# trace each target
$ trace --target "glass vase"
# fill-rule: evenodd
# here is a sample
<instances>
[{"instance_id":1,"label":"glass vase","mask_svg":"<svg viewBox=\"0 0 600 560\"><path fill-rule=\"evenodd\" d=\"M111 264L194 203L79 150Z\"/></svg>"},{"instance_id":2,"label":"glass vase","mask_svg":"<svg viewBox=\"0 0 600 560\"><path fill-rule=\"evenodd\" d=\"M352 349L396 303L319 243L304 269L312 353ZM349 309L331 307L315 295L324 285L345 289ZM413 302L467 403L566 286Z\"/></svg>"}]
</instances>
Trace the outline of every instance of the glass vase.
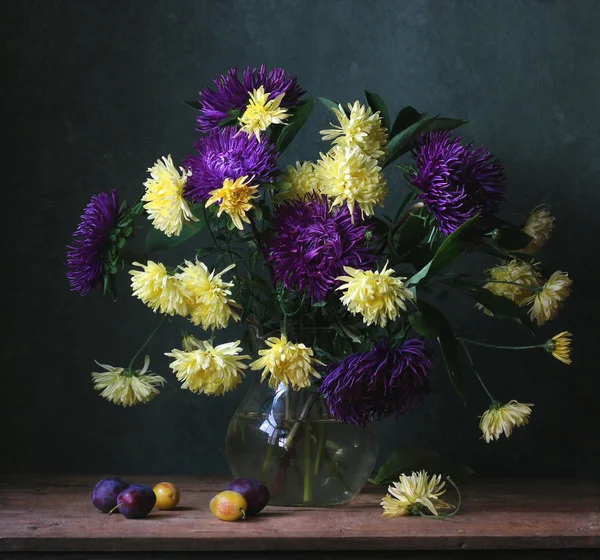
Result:
<instances>
[{"instance_id":1,"label":"glass vase","mask_svg":"<svg viewBox=\"0 0 600 560\"><path fill-rule=\"evenodd\" d=\"M313 389L291 390L281 383L275 391L265 383L254 382L230 422L227 433L227 455L230 468L235 478L250 477L261 481L270 489L270 505L301 506L329 506L347 504L358 494L371 474L377 457L377 440L373 430L343 423L332 418L322 397Z\"/></svg>"}]
</instances>

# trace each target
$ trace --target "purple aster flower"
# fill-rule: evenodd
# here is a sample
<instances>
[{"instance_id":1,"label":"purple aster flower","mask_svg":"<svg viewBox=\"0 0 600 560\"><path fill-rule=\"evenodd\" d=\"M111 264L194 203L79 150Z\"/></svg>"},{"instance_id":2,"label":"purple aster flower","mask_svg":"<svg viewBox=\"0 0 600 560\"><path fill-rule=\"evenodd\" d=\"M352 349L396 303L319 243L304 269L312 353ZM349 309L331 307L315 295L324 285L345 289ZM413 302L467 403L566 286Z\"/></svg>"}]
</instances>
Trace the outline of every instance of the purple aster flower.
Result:
<instances>
[{"instance_id":1,"label":"purple aster flower","mask_svg":"<svg viewBox=\"0 0 600 560\"><path fill-rule=\"evenodd\" d=\"M249 100L249 93L263 85L266 93L270 93L270 99L285 94L281 102L281 107L294 107L300 103L300 97L306 92L298 85L296 77L289 75L283 68L273 68L269 72L264 64L259 68L251 69L247 67L243 73L243 83L237 78L237 68L232 68L224 75L218 76L213 80L217 90L206 88L200 92L200 101L201 107L197 119L199 131L207 132L219 127L219 123L232 116L232 111L237 111L242 115Z\"/></svg>"},{"instance_id":2,"label":"purple aster flower","mask_svg":"<svg viewBox=\"0 0 600 560\"><path fill-rule=\"evenodd\" d=\"M73 235L73 243L67 247L67 264L68 269L67 277L73 291L78 291L83 296L87 295L98 283L102 277L104 270L102 255L107 243L110 231L115 227L119 216L119 200L115 189L92 196L82 215L80 223Z\"/></svg>"},{"instance_id":3,"label":"purple aster flower","mask_svg":"<svg viewBox=\"0 0 600 560\"><path fill-rule=\"evenodd\" d=\"M272 269L275 281L282 283L289 290L298 290L308 293L312 301L322 301L330 291L340 284L334 280L344 273L343 266L359 268L369 267L376 261L376 257L366 244L367 233L373 229L360 219L360 210L355 210L353 223L350 211L346 206L329 210L327 198L315 195L308 195L303 199L294 199L278 206L273 216L272 231L268 244L268 262Z\"/></svg>"},{"instance_id":4,"label":"purple aster flower","mask_svg":"<svg viewBox=\"0 0 600 560\"><path fill-rule=\"evenodd\" d=\"M420 197L437 222L439 230L447 236L475 215L479 214L483 216L495 213L504 197L504 173L501 165L486 148L474 149L472 144L462 146L460 137L452 138L449 130L425 134L413 153L416 163L417 172L411 183L421 191Z\"/></svg>"},{"instance_id":5,"label":"purple aster flower","mask_svg":"<svg viewBox=\"0 0 600 560\"><path fill-rule=\"evenodd\" d=\"M199 139L194 143L199 155L188 155L183 164L193 172L187 181L185 195L195 202L200 202L209 198L210 191L220 188L226 178L235 180L243 176L254 177L254 182L269 182L276 168L278 154L273 144L259 141L256 137L245 134L239 134L237 127L226 127L212 131L208 136Z\"/></svg>"},{"instance_id":6,"label":"purple aster flower","mask_svg":"<svg viewBox=\"0 0 600 560\"><path fill-rule=\"evenodd\" d=\"M429 392L429 383L428 374L431 364L430 355L421 339L412 339L405 341L399 348L389 348L387 340L383 339L368 352L352 354L340 362L328 365L327 374L320 389L328 404L331 414L340 421L364 427L372 420L384 418L394 413L397 417L410 411L416 403L421 403L424 395Z\"/></svg>"}]
</instances>

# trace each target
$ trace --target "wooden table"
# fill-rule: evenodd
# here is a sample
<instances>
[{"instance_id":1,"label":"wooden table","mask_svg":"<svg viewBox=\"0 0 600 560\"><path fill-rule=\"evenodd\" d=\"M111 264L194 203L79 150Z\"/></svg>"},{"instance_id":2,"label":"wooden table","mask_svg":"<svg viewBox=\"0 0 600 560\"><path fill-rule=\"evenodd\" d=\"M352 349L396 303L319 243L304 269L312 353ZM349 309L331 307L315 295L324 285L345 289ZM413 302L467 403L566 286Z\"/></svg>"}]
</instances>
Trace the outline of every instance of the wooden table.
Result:
<instances>
[{"instance_id":1,"label":"wooden table","mask_svg":"<svg viewBox=\"0 0 600 560\"><path fill-rule=\"evenodd\" d=\"M50 558L53 552L56 558L106 558L108 553L144 552L143 558L174 557L198 557L198 551L204 551L200 558L263 558L270 551L287 560L294 558L396 558L399 554L385 551L406 551L401 558L437 558L432 551L444 551L443 558L453 558L451 551L480 551L506 551L499 558L521 558L519 550L537 550L538 558L597 558L600 554L600 484L574 481L493 481L473 482L464 489L463 507L457 516L444 520L433 520L413 517L382 519L379 501L385 492L384 488L369 488L348 506L336 508L289 508L267 507L260 516L235 523L220 522L208 510L209 499L225 486L225 480L183 476L126 476L127 480L152 485L162 480L172 481L181 488L182 497L179 509L168 512L154 510L147 519L130 521L119 515L103 515L90 504L89 495L98 476L0 476L0 558ZM487 558L479 552L473 558Z\"/></svg>"}]
</instances>

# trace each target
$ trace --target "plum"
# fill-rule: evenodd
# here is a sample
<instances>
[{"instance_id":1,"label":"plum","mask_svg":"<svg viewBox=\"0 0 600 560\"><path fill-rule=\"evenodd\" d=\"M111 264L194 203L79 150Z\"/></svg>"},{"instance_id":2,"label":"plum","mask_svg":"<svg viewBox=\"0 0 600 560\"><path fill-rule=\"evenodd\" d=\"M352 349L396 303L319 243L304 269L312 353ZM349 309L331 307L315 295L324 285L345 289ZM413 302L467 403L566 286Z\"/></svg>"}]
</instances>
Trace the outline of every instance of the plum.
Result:
<instances>
[{"instance_id":1,"label":"plum","mask_svg":"<svg viewBox=\"0 0 600 560\"><path fill-rule=\"evenodd\" d=\"M245 517L247 507L247 503L244 497L237 492L231 491L223 491L216 495L210 502L210 511L219 519L225 521L236 521Z\"/></svg>"},{"instance_id":2,"label":"plum","mask_svg":"<svg viewBox=\"0 0 600 560\"><path fill-rule=\"evenodd\" d=\"M171 510L175 508L179 502L180 498L180 491L175 485L169 482L161 482L154 486L153 490L157 498L156 507L161 510Z\"/></svg>"},{"instance_id":3,"label":"plum","mask_svg":"<svg viewBox=\"0 0 600 560\"><path fill-rule=\"evenodd\" d=\"M153 508L156 502L156 496L153 490L148 486L140 484L135 484L130 486L119 494L117 500L118 511L127 518L142 518L147 516Z\"/></svg>"},{"instance_id":4,"label":"plum","mask_svg":"<svg viewBox=\"0 0 600 560\"><path fill-rule=\"evenodd\" d=\"M91 495L92 504L99 510L105 513L109 512L116 507L118 495L124 490L129 487L128 483L118 478L111 478L113 477L103 479L96 483L96 484Z\"/></svg>"},{"instance_id":5,"label":"plum","mask_svg":"<svg viewBox=\"0 0 600 560\"><path fill-rule=\"evenodd\" d=\"M259 481L252 478L239 478L227 485L226 490L230 490L239 493L245 498L247 505L246 515L251 516L258 514L267 504L269 500L269 492L266 486Z\"/></svg>"}]
</instances>

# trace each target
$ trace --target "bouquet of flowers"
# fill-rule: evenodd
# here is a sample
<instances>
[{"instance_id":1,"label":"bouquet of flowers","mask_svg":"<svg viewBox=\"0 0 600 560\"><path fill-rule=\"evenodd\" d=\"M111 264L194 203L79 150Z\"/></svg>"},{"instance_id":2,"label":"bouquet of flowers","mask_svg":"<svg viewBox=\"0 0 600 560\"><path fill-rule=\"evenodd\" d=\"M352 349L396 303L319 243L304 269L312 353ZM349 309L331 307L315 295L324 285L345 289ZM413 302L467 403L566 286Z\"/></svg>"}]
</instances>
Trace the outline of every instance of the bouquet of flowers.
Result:
<instances>
[{"instance_id":1,"label":"bouquet of flowers","mask_svg":"<svg viewBox=\"0 0 600 560\"><path fill-rule=\"evenodd\" d=\"M392 121L382 97L367 91L365 100L344 105L319 97L329 112L314 160L282 166L286 151L311 114L314 101L284 69L263 67L220 75L189 105L196 110L198 137L194 149L176 166L169 154L152 164L139 200L129 206L114 190L94 195L85 209L67 254L68 276L72 289L86 296L98 285L105 294L115 296L113 276L126 267L131 277L132 294L167 321L186 325L180 348L169 351L170 366L183 389L211 396L222 395L240 385L248 366L273 388L307 389L323 397L334 419L365 428L373 420L409 412L431 389L430 369L437 347L452 384L464 400L463 369L472 371L492 401L479 423L487 443L528 423L533 405L494 398L476 370L468 350L470 345L504 347L461 337L441 310L431 303L440 288L465 297L492 319L509 319L521 325L529 343L509 349L539 349L570 365L571 334L563 331L546 340L539 338L536 329L555 318L572 289L566 272L546 273L536 255L550 237L554 220L546 206L537 206L523 223L512 224L497 216L506 191L503 167L486 148L468 144L452 131L466 121L422 113L408 105ZM140 370L135 362L149 343L148 338L126 368L101 365L104 371L92 374L94 386L106 399L123 406L149 402L166 379L150 372L148 356ZM125 247L144 216L150 223L145 254L133 259ZM459 270L458 261L476 253L487 254L491 266L476 276ZM188 260L168 264L152 257L185 242L190 251ZM232 322L240 322L245 333L241 340L229 341L222 332ZM194 242L203 230L211 237L208 246Z\"/></svg>"}]
</instances>

